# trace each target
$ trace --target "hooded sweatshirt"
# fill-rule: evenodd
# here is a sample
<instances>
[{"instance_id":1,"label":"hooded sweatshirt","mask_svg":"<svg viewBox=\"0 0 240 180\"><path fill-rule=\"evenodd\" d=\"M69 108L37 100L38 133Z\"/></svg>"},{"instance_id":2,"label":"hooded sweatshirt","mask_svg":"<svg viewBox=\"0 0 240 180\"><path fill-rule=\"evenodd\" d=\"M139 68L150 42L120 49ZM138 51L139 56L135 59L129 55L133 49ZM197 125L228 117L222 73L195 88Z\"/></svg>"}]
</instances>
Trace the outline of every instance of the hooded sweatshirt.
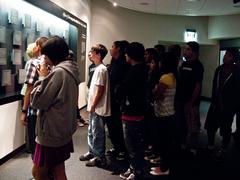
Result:
<instances>
[{"instance_id":1,"label":"hooded sweatshirt","mask_svg":"<svg viewBox=\"0 0 240 180\"><path fill-rule=\"evenodd\" d=\"M31 104L34 108L38 109L38 114L36 128L36 142L42 145L50 147L59 147L65 145L71 141L73 133L76 131L76 108L78 104L78 86L80 82L79 78L78 67L76 63L72 61L67 60L60 63L42 80L36 82L33 90L31 93Z\"/></svg>"}]
</instances>

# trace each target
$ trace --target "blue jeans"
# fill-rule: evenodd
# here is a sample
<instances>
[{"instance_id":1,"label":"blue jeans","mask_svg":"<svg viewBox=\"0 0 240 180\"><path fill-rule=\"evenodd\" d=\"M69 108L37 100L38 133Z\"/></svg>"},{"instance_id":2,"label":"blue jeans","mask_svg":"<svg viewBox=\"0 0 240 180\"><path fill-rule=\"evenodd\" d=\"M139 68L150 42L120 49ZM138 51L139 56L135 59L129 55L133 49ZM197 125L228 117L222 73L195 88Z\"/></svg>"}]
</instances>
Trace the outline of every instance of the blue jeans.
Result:
<instances>
[{"instance_id":1,"label":"blue jeans","mask_svg":"<svg viewBox=\"0 0 240 180\"><path fill-rule=\"evenodd\" d=\"M89 152L95 156L102 157L106 156L105 155L105 117L97 115L95 112L89 114L89 118L88 135L88 140Z\"/></svg>"}]
</instances>

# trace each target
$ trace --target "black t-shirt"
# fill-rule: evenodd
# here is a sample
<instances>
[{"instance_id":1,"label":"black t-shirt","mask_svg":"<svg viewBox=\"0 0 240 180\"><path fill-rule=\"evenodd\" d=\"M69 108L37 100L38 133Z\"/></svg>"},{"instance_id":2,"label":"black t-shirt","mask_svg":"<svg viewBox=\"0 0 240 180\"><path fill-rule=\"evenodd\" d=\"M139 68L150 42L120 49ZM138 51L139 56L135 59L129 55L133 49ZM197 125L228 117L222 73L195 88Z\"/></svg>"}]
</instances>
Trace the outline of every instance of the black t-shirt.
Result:
<instances>
[{"instance_id":1,"label":"black t-shirt","mask_svg":"<svg viewBox=\"0 0 240 180\"><path fill-rule=\"evenodd\" d=\"M89 79L87 85L88 88L90 88L90 86L93 74L95 70L96 66L93 62L89 67Z\"/></svg>"},{"instance_id":2,"label":"black t-shirt","mask_svg":"<svg viewBox=\"0 0 240 180\"><path fill-rule=\"evenodd\" d=\"M202 82L204 69L202 63L198 60L194 60L196 61L187 61L183 62L183 63L179 70L179 79L177 87L176 97L178 101L183 102L188 102L192 97L194 89L195 89L196 83L201 82ZM200 102L200 98L194 103L199 104Z\"/></svg>"}]
</instances>

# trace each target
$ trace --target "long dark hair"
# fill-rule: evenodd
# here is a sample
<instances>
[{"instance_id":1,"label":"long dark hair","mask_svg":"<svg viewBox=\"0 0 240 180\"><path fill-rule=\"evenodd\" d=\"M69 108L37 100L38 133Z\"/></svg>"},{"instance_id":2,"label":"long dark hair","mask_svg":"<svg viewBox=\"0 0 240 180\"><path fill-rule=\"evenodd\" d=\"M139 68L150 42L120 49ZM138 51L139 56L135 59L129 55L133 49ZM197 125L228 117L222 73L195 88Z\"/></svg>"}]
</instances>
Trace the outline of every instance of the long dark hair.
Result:
<instances>
[{"instance_id":1,"label":"long dark hair","mask_svg":"<svg viewBox=\"0 0 240 180\"><path fill-rule=\"evenodd\" d=\"M125 57L125 53L126 49L129 44L129 42L125 40L121 40L123 41L115 41L112 43L116 46L115 47L119 48L120 57L123 58L121 57Z\"/></svg>"},{"instance_id":2,"label":"long dark hair","mask_svg":"<svg viewBox=\"0 0 240 180\"><path fill-rule=\"evenodd\" d=\"M175 53L171 52L167 52L163 54L162 65L162 73L165 74L169 73L173 73L176 79L177 79L178 73L177 66L178 68L178 59Z\"/></svg>"},{"instance_id":3,"label":"long dark hair","mask_svg":"<svg viewBox=\"0 0 240 180\"><path fill-rule=\"evenodd\" d=\"M48 56L48 57L52 62L55 66L56 65L61 62L66 60L69 54L69 48L67 44L64 40L64 39L58 36L56 36L49 38L43 45L43 46L41 50L41 54Z\"/></svg>"}]
</instances>

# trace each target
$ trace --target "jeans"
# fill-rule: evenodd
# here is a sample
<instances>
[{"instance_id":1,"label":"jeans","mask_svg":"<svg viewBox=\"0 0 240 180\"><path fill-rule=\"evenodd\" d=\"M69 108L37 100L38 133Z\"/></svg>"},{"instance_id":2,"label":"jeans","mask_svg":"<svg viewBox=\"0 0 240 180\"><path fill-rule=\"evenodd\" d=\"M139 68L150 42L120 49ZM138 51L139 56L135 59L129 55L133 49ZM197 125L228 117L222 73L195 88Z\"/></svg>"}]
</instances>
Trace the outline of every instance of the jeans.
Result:
<instances>
[{"instance_id":1,"label":"jeans","mask_svg":"<svg viewBox=\"0 0 240 180\"><path fill-rule=\"evenodd\" d=\"M124 138L127 150L129 154L130 160L130 166L134 171L137 174L141 174L143 173L144 159L143 160L144 154L144 148L143 129L143 121L123 121L123 128Z\"/></svg>"},{"instance_id":2,"label":"jeans","mask_svg":"<svg viewBox=\"0 0 240 180\"><path fill-rule=\"evenodd\" d=\"M103 117L98 115L94 112L89 114L89 118L88 135L88 140L89 152L95 156L100 157L104 157L105 155L105 118L107 117Z\"/></svg>"}]
</instances>

